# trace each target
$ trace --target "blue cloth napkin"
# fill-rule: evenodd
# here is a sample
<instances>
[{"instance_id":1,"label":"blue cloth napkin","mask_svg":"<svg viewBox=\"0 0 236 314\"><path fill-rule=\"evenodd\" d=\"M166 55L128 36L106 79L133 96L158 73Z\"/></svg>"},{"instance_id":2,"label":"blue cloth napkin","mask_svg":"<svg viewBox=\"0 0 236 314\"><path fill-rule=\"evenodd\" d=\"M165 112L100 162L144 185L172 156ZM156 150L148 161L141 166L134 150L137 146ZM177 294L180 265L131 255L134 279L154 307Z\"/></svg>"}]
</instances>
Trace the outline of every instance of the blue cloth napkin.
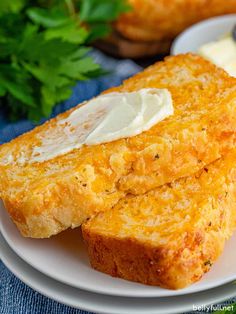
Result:
<instances>
[{"instance_id":1,"label":"blue cloth napkin","mask_svg":"<svg viewBox=\"0 0 236 314\"><path fill-rule=\"evenodd\" d=\"M0 314L46 314L50 313L55 314L90 314L87 312L74 309L47 298L27 286L12 274L0 260ZM105 68L112 71L112 73L108 75L98 79L91 80L87 82L80 82L73 90L73 94L71 98L63 103L58 105L55 109L52 115L53 116L70 108L81 102L99 94L102 91L112 86L118 85L126 78L141 70L139 66L129 60L118 61L108 57L97 51L91 53L98 63L99 63ZM0 114L0 145L33 128L34 126L31 122L24 120L14 123L9 123L4 116Z\"/></svg>"}]
</instances>

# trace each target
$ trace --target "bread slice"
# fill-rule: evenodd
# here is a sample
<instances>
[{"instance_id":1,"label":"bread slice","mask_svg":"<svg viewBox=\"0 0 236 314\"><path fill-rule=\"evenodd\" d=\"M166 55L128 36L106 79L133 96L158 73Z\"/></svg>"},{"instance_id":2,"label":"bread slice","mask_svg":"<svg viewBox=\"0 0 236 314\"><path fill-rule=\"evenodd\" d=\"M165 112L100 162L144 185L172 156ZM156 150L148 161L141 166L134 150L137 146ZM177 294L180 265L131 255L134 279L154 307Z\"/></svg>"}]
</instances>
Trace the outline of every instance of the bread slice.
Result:
<instances>
[{"instance_id":1,"label":"bread slice","mask_svg":"<svg viewBox=\"0 0 236 314\"><path fill-rule=\"evenodd\" d=\"M183 288L199 280L209 269L223 251L225 240L231 236L236 227L236 149L224 157L201 170L193 175L162 186L139 196L131 196L119 201L112 210L102 213L91 219L83 225L83 236L87 244L92 267L110 275L150 285L156 285L167 288L174 289Z\"/></svg>"},{"instance_id":2,"label":"bread slice","mask_svg":"<svg viewBox=\"0 0 236 314\"><path fill-rule=\"evenodd\" d=\"M128 0L132 8L128 13L121 15L115 25L115 29L123 36L132 41L148 42L149 41L156 41L172 39L189 26L199 21L215 16L232 13L236 13L236 0L226 0L228 1L216 0L207 1L199 0L172 0L167 2L166 0Z\"/></svg>"},{"instance_id":3,"label":"bread slice","mask_svg":"<svg viewBox=\"0 0 236 314\"><path fill-rule=\"evenodd\" d=\"M172 95L175 114L159 123L149 130L137 136L95 146L85 146L65 154L43 162L33 162L32 157L33 148L42 146L42 140L58 133L58 122L67 117L74 109L62 114L41 126L0 147L0 195L13 220L24 236L40 238L48 237L70 227L77 227L88 218L99 212L109 209L128 193L139 194L178 178L192 174L223 155L235 144L236 117L236 79L230 77L222 70L198 56L187 54L167 58L166 61L155 64L139 74L127 80L120 86L106 92L118 92L133 91L148 87L168 88Z\"/></svg>"}]
</instances>

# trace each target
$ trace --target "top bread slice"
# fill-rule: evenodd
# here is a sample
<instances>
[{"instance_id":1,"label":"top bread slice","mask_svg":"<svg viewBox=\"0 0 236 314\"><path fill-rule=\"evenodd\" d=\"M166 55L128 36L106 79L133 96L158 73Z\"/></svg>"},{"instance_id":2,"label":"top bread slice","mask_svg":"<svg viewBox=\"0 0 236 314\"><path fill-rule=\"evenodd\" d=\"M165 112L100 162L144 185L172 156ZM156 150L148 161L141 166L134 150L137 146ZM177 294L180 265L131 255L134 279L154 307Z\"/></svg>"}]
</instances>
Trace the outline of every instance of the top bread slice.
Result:
<instances>
[{"instance_id":1,"label":"top bread slice","mask_svg":"<svg viewBox=\"0 0 236 314\"><path fill-rule=\"evenodd\" d=\"M211 0L209 1L197 0L128 0L132 8L129 12L122 15L121 16L116 23L115 27L123 36L133 41L159 41L173 38L187 27L197 22L214 16L232 13L236 13L236 0L229 0L225 1L219 0Z\"/></svg>"},{"instance_id":2,"label":"top bread slice","mask_svg":"<svg viewBox=\"0 0 236 314\"><path fill-rule=\"evenodd\" d=\"M111 210L98 215L82 225L83 235L88 247L91 265L96 269L114 276L151 285L156 285L172 289L178 289L183 288L199 280L209 269L223 251L225 240L231 236L236 227L236 149L191 176L180 179L152 190L143 195L131 196L119 201Z\"/></svg>"},{"instance_id":3,"label":"top bread slice","mask_svg":"<svg viewBox=\"0 0 236 314\"><path fill-rule=\"evenodd\" d=\"M207 164L219 158L235 145L236 129L236 80L228 75L222 70L198 56L188 54L165 58L165 62L159 62L124 82L121 86L109 90L106 92L127 92L149 87L158 88L167 88L172 94L174 110L174 114L153 127L148 131L136 136L104 144L92 146L85 146L65 154L43 162L33 162L31 157L34 146L41 146L41 139L47 137L57 126L57 122L67 117L74 109L60 115L41 126L0 147L0 195L13 220L24 236L41 238L50 236L68 228L79 226L83 221L97 213L111 208L128 193L141 194L151 189L181 177L187 176L196 172Z\"/></svg>"}]
</instances>

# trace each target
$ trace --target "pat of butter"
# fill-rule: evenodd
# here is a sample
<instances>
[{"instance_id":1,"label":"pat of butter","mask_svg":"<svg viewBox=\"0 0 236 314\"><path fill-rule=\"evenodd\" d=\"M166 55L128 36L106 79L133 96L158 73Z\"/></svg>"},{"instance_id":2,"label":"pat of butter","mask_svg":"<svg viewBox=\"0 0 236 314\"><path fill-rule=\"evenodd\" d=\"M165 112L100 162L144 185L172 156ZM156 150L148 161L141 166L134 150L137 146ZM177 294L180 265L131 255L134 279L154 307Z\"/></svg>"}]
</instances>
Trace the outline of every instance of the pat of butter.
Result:
<instances>
[{"instance_id":1,"label":"pat of butter","mask_svg":"<svg viewBox=\"0 0 236 314\"><path fill-rule=\"evenodd\" d=\"M208 43L204 45L199 49L198 53L218 66L221 67L232 76L236 77L236 43L231 36L230 36L217 41Z\"/></svg>"},{"instance_id":2,"label":"pat of butter","mask_svg":"<svg viewBox=\"0 0 236 314\"><path fill-rule=\"evenodd\" d=\"M31 160L41 162L69 152L79 148L83 145L95 145L114 141L123 138L132 137L150 129L153 126L167 117L173 114L172 98L170 92L166 89L145 88L135 92L117 93L111 93L102 95L95 98L82 105L72 112L66 119L58 121L56 127L49 130L46 134L40 135L41 145L34 148L32 155Z\"/></svg>"}]
</instances>

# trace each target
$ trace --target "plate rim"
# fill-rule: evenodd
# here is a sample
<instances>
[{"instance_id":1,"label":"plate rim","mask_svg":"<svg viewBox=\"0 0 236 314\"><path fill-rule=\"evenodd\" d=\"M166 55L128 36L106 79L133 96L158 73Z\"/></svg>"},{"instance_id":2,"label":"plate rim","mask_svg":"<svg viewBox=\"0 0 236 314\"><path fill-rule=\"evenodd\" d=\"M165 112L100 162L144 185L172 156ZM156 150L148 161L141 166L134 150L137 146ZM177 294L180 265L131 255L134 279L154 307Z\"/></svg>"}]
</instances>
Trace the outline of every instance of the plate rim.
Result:
<instances>
[{"instance_id":1,"label":"plate rim","mask_svg":"<svg viewBox=\"0 0 236 314\"><path fill-rule=\"evenodd\" d=\"M203 292L207 290L216 288L232 282L236 280L236 272L234 279L232 276L224 278L224 280L219 281L215 284L208 283L203 287L199 287L191 291L191 286L189 291L187 286L186 291L185 289L173 290L167 290L166 294L164 293L160 296L160 292L153 290L147 290L147 293L141 291L133 293L131 288L128 295L126 291L124 294L122 289L110 289L105 285L98 290L97 288L90 285L80 284L80 282L74 284L67 280L62 278L56 274L51 274L50 271L46 270L42 268L40 263L36 265L27 259L17 246L15 246L5 228L3 223L4 221L4 217L9 220L9 221L18 232L19 232L15 225L12 221L3 204L0 201L0 214L2 210L3 215L3 219L0 220L0 232L2 236L6 242L13 252L17 255L25 262L33 268L41 273L46 276L52 279L72 287L93 293L98 293L102 295L106 295L120 297L131 297L154 298L172 297L188 295L195 293ZM133 284L140 284L134 282ZM103 274L105 276L109 275Z\"/></svg>"},{"instance_id":2,"label":"plate rim","mask_svg":"<svg viewBox=\"0 0 236 314\"><path fill-rule=\"evenodd\" d=\"M71 289L78 291L78 296L81 297L81 293L87 295L92 298L93 296L99 298L103 299L108 298L112 299L116 298L125 300L129 299L134 300L140 298L132 298L108 296L102 295L81 290L71 287L57 281L46 276L40 272L36 270L25 262L12 250L4 239L0 231L0 247L4 247L6 248L0 251L0 258L6 267L18 278L23 282L34 290L49 298L58 302L69 306L75 308L95 313L108 314L133 314L134 312L127 310L122 310L117 313L117 309L99 309L98 311L94 302L89 302L85 305L78 304L78 299L76 299L77 303L76 304L64 299L63 301L60 296L58 296L52 291L56 288L51 288L51 283L59 285L59 289L66 288L65 292ZM196 306L201 305L210 306L208 305L219 303L236 296L236 287L231 284L216 288L208 290L208 293L211 293L211 296L207 302L205 299L203 303L201 296L205 292L194 293L189 296L176 296L175 298L182 298L190 299L191 296L195 297L199 294L199 300L194 303ZM47 292L40 285L34 277L32 282L32 276L25 276L24 271L23 272L16 269L17 267L22 269L22 265L26 267L31 273L33 272L35 277L38 276L50 281L46 285ZM192 306L190 309L190 304L183 306L182 301L177 303L181 303L181 307L176 312L176 304L167 312L170 314L176 314L185 312L192 311ZM155 308L155 312L152 310L145 310L145 314L158 314ZM216 297L215 291L222 290L231 290L223 293L219 292L220 296ZM154 298L151 300L156 300L157 302L161 299L166 299L168 302L168 296L163 298ZM11 254L15 257L11 259L5 255L11 255ZM142 298L146 302L150 299Z\"/></svg>"}]
</instances>

